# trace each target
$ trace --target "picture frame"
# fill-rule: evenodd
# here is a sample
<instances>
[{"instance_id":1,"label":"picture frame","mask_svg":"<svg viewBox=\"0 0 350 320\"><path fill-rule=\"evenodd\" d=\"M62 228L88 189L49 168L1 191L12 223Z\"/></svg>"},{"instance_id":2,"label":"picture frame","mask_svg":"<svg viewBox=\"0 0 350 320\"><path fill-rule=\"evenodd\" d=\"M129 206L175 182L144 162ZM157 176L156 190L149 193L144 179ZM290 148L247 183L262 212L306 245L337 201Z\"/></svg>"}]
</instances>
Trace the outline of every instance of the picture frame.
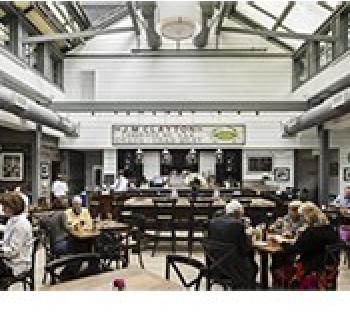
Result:
<instances>
[{"instance_id":1,"label":"picture frame","mask_svg":"<svg viewBox=\"0 0 350 320\"><path fill-rule=\"evenodd\" d=\"M286 182L290 181L290 168L288 167L275 167L274 170L274 181L279 182Z\"/></svg>"},{"instance_id":2,"label":"picture frame","mask_svg":"<svg viewBox=\"0 0 350 320\"><path fill-rule=\"evenodd\" d=\"M350 182L350 167L344 167L343 170L343 181L348 182Z\"/></svg>"},{"instance_id":3,"label":"picture frame","mask_svg":"<svg viewBox=\"0 0 350 320\"><path fill-rule=\"evenodd\" d=\"M23 162L24 156L23 158L23 153L9 152L5 152L1 154L1 162L0 179L3 181L23 181L23 173L24 169Z\"/></svg>"},{"instance_id":4,"label":"picture frame","mask_svg":"<svg viewBox=\"0 0 350 320\"><path fill-rule=\"evenodd\" d=\"M41 162L40 165L40 175L41 179L48 179L50 175L49 164L48 162Z\"/></svg>"},{"instance_id":5,"label":"picture frame","mask_svg":"<svg viewBox=\"0 0 350 320\"><path fill-rule=\"evenodd\" d=\"M272 172L273 166L273 157L271 156L249 156L247 159L247 173L268 173Z\"/></svg>"}]
</instances>

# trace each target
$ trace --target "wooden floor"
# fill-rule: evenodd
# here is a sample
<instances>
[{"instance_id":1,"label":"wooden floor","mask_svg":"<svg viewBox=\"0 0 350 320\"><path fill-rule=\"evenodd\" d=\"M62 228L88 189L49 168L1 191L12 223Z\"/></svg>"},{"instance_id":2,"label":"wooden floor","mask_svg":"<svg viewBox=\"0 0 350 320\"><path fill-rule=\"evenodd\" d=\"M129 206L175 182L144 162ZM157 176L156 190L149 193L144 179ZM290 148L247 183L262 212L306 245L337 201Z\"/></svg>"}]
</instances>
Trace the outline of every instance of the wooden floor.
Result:
<instances>
[{"instance_id":1,"label":"wooden floor","mask_svg":"<svg viewBox=\"0 0 350 320\"><path fill-rule=\"evenodd\" d=\"M151 252L149 251L144 252L143 256L144 258L145 269L150 272L161 277L165 278L165 257L169 252L164 249L157 252L155 257L151 257ZM346 291L350 290L350 270L344 263L342 258L342 263L340 269L340 274L338 280L338 290L342 291ZM40 248L37 254L36 287L38 289L42 289L42 281L44 261L44 251ZM191 278L197 273L189 267L181 269L184 271L185 277ZM194 252L193 257L199 260L203 260L203 253L199 250ZM131 266L138 266L138 261L136 255L131 255ZM178 283L180 283L175 274L171 272L171 281ZM21 290L20 285L15 285L9 290ZM181 254L186 255L185 251L178 251L177 254ZM206 284L202 283L201 289L204 290ZM221 287L214 287L213 290L221 290ZM140 286L139 290L142 290L142 280L139 285ZM79 288L74 288L74 290L79 290ZM258 264L260 262L257 260ZM135 287L135 284L132 285Z\"/></svg>"}]
</instances>

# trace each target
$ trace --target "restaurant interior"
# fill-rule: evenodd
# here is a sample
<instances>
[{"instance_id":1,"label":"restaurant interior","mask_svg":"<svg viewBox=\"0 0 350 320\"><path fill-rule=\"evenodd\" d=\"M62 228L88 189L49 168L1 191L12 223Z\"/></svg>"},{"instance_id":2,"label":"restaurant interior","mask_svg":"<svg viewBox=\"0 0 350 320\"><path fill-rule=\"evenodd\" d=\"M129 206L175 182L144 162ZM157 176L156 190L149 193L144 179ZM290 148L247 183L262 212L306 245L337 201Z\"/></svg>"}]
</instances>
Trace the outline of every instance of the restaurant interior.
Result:
<instances>
[{"instance_id":1,"label":"restaurant interior","mask_svg":"<svg viewBox=\"0 0 350 320\"><path fill-rule=\"evenodd\" d=\"M0 291L7 291L238 291L349 291L350 284L350 1L0 1Z\"/></svg>"}]
</instances>

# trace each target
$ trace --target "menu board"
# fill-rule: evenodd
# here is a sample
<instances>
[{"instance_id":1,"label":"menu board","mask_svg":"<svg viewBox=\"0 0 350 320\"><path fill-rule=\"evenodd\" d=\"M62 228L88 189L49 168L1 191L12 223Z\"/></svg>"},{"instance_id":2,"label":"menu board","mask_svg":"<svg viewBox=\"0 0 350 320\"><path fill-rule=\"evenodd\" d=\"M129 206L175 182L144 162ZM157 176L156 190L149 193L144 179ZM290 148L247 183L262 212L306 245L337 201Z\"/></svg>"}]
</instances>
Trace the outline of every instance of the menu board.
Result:
<instances>
[{"instance_id":1,"label":"menu board","mask_svg":"<svg viewBox=\"0 0 350 320\"><path fill-rule=\"evenodd\" d=\"M218 145L245 144L245 126L243 125L191 125L112 125L112 145L176 145L180 144L213 145Z\"/></svg>"}]
</instances>

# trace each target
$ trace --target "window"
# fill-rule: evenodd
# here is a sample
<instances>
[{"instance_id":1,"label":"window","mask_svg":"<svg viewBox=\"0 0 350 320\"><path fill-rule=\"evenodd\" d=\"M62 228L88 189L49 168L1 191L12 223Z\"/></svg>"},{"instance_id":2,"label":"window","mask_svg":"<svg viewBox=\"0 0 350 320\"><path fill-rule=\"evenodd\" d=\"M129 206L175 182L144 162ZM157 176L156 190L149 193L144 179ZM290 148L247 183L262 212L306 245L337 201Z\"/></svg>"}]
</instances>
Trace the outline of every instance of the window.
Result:
<instances>
[{"instance_id":1,"label":"window","mask_svg":"<svg viewBox=\"0 0 350 320\"><path fill-rule=\"evenodd\" d=\"M307 80L308 76L308 64L306 52L303 52L299 57L294 60L294 69L296 85L302 83Z\"/></svg>"},{"instance_id":2,"label":"window","mask_svg":"<svg viewBox=\"0 0 350 320\"><path fill-rule=\"evenodd\" d=\"M59 59L53 56L50 56L51 66L51 81L57 85L61 87L62 87L63 83L62 78L62 61Z\"/></svg>"},{"instance_id":3,"label":"window","mask_svg":"<svg viewBox=\"0 0 350 320\"><path fill-rule=\"evenodd\" d=\"M0 10L0 45L1 45L9 49L10 49L10 27L9 23L1 22L2 20L6 15L6 14L1 8Z\"/></svg>"},{"instance_id":4,"label":"window","mask_svg":"<svg viewBox=\"0 0 350 320\"><path fill-rule=\"evenodd\" d=\"M334 50L332 42L326 42L320 41L318 47L317 60L318 58L318 68L321 69L329 64L333 59ZM328 29L328 32L323 33L326 35L331 36L332 36L332 30Z\"/></svg>"},{"instance_id":5,"label":"window","mask_svg":"<svg viewBox=\"0 0 350 320\"><path fill-rule=\"evenodd\" d=\"M25 43L27 44L23 44L23 56L26 62L29 66L33 68L38 69L38 63L37 65L38 59L37 45L35 44L31 44Z\"/></svg>"}]
</instances>

